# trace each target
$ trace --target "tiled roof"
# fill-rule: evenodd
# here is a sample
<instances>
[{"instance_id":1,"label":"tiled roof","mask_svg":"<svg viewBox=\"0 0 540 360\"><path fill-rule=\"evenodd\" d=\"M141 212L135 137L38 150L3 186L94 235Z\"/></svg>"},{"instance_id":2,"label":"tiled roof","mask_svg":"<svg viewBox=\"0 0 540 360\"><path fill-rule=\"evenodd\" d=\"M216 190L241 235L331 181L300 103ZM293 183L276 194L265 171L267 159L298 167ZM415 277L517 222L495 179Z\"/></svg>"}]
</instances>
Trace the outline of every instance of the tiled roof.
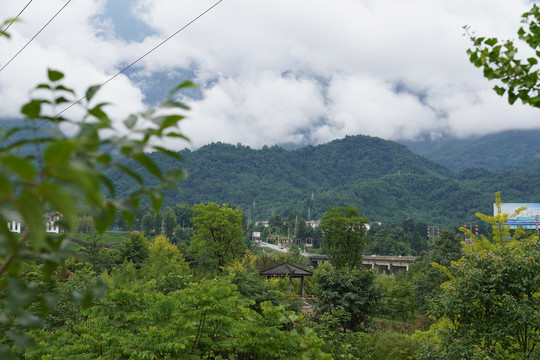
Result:
<instances>
[{"instance_id":1,"label":"tiled roof","mask_svg":"<svg viewBox=\"0 0 540 360\"><path fill-rule=\"evenodd\" d=\"M288 263L283 263L262 271L258 273L261 276L286 276L293 277L312 276L313 273L309 271Z\"/></svg>"}]
</instances>

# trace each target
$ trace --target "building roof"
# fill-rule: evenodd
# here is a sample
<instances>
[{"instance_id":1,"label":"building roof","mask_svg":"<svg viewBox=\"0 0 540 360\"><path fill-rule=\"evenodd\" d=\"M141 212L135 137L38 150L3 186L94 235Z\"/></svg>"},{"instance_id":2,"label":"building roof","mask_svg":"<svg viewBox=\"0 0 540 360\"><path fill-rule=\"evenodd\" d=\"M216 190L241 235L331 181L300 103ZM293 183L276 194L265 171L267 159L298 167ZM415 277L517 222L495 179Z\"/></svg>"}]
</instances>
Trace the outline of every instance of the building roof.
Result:
<instances>
[{"instance_id":1,"label":"building roof","mask_svg":"<svg viewBox=\"0 0 540 360\"><path fill-rule=\"evenodd\" d=\"M280 276L297 277L312 276L312 272L288 263L282 263L271 268L263 270L264 271L259 272L259 276Z\"/></svg>"}]
</instances>

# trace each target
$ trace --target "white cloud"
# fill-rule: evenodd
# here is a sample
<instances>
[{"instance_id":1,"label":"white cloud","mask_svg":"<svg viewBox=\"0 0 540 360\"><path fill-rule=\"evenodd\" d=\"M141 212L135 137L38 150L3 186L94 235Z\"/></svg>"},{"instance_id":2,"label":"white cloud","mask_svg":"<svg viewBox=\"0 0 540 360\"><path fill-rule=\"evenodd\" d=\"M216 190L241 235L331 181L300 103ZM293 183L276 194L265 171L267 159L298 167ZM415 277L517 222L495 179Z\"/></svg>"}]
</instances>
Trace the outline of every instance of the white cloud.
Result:
<instances>
[{"instance_id":1,"label":"white cloud","mask_svg":"<svg viewBox=\"0 0 540 360\"><path fill-rule=\"evenodd\" d=\"M390 139L397 139L402 138L407 139L416 138L420 131L428 131L436 129L439 121L434 110L423 105L417 97L403 92L398 94L394 92L391 84L383 82L379 79L360 76L352 76L340 76L332 81L329 88L329 105L330 121L326 127L319 132L321 140L326 141L338 137L342 137L348 134L363 134Z\"/></svg>"},{"instance_id":2,"label":"white cloud","mask_svg":"<svg viewBox=\"0 0 540 360\"><path fill-rule=\"evenodd\" d=\"M226 0L142 61L140 73L189 68L194 70L204 98L190 102L193 110L181 127L197 146L213 141L239 142L256 147L278 143L322 143L345 135L366 134L390 139L413 138L421 134L438 134L451 133L457 136L487 133L512 128L540 128L534 110L519 106L512 107L490 90L492 86L468 61L465 52L471 43L463 35L462 25L469 25L480 34L515 39L521 14L531 6L527 0L478 0L473 2L462 0L342 0L338 2L321 0ZM106 0L79 0L70 4L58 17L0 76L0 107L3 115L14 115L35 83L43 79L47 66L62 69L80 94L86 87L103 81L197 16L215 2L207 0L126 0L126 10L156 31L140 42L123 40L114 33L115 26L105 13ZM12 25L13 40L1 40L0 64L5 63L65 2L58 0L34 2L22 16L25 23ZM143 107L143 93L123 74L104 87L102 97L117 105L110 111L119 118ZM3 8L5 14L16 14L20 9L16 2L8 2Z\"/></svg>"},{"instance_id":3,"label":"white cloud","mask_svg":"<svg viewBox=\"0 0 540 360\"><path fill-rule=\"evenodd\" d=\"M216 84L205 91L203 101L192 103L192 111L189 119L184 122L182 128L193 141L194 145L199 146L209 141L219 141L233 143L239 142L252 146L259 146L263 144L288 143L304 143L304 134L309 133L313 124L326 115L324 100L318 83L311 79L283 76L278 73L264 72L253 78L221 78Z\"/></svg>"}]
</instances>

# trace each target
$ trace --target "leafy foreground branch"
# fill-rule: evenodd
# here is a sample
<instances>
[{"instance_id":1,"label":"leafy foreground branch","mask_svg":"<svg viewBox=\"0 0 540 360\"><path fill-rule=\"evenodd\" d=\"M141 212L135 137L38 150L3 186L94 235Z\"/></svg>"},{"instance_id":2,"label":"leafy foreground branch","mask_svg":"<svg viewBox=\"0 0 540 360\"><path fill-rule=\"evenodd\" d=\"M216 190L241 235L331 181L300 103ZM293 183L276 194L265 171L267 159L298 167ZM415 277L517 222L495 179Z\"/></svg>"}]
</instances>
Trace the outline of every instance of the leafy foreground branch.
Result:
<instances>
[{"instance_id":1,"label":"leafy foreground branch","mask_svg":"<svg viewBox=\"0 0 540 360\"><path fill-rule=\"evenodd\" d=\"M25 120L22 126L8 130L0 128L0 326L3 333L0 358L10 357L8 348L14 344L27 347L32 342L25 330L43 326L43 317L54 308L60 297L48 287L37 286L35 281L26 281L24 271L26 264L34 262L41 264L38 280L48 283L55 272L63 273L63 261L71 255L62 236L52 236L46 232L45 214L61 214L59 224L69 231L75 231L80 210L93 216L95 229L101 234L110 227L117 213L121 213L128 223L132 221L143 198L149 198L155 211L161 207L163 200L162 190L174 188L176 183L184 174L179 168L163 172L144 152L159 151L180 161L180 156L157 145L167 138L185 138L178 130L177 123L185 117L180 112L188 108L173 99L177 91L193 85L189 81L170 91L168 98L158 106L143 113L131 115L121 124L113 122L104 110L107 103L93 103L100 86L89 87L82 101L76 103L83 112L82 118L75 120L56 115L58 105L76 102L75 92L61 83L65 75L55 70L48 70L48 82L37 85L33 97L21 110ZM138 186L131 189L128 197L116 199L115 186L104 170L114 167L136 180ZM90 305L92 297L103 292L104 287L97 285L84 292L74 291L69 295L80 304ZM129 159L139 162L144 170L152 175L157 185L147 186L139 173L122 164ZM23 224L23 235L11 232L6 224L15 220ZM53 125L48 132L38 131L47 122ZM60 128L68 128L72 136L66 136Z\"/></svg>"},{"instance_id":2,"label":"leafy foreground branch","mask_svg":"<svg viewBox=\"0 0 540 360\"><path fill-rule=\"evenodd\" d=\"M524 41L537 56L524 59L518 58L518 49L512 40L501 42L498 38L478 36L470 31L470 27L465 26L466 33L475 47L468 50L469 59L475 66L483 69L484 78L499 81L498 85L494 86L494 91L502 97L506 92L509 104L513 104L519 99L525 104L535 107L540 107L540 91L538 61L540 54L540 9L535 3L530 10L522 15L522 22L524 26L520 27L517 33L519 39Z\"/></svg>"}]
</instances>

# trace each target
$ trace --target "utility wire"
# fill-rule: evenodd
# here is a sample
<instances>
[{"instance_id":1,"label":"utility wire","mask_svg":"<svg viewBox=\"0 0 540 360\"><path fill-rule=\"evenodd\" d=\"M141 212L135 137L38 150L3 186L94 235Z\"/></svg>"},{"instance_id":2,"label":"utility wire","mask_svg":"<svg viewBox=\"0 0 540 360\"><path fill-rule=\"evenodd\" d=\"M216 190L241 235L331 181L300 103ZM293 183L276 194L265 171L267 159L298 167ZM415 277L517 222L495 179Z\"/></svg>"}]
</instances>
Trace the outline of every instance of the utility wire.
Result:
<instances>
[{"instance_id":1,"label":"utility wire","mask_svg":"<svg viewBox=\"0 0 540 360\"><path fill-rule=\"evenodd\" d=\"M100 84L100 87L105 85L124 72L133 66L141 60L185 29L210 11L222 2L224 0L219 0L203 12L172 34L141 56L118 72L107 80ZM72 107L81 102L85 97L84 96L73 102L68 106L64 109L56 114L53 118L56 118ZM33 130L38 130L49 122L51 120L46 120L39 126Z\"/></svg>"},{"instance_id":2,"label":"utility wire","mask_svg":"<svg viewBox=\"0 0 540 360\"><path fill-rule=\"evenodd\" d=\"M2 36L2 34L6 33L9 28L19 17L32 2L34 0L30 0L24 7L17 15L17 16L10 21L6 27L6 28L0 31L0 36Z\"/></svg>"},{"instance_id":3,"label":"utility wire","mask_svg":"<svg viewBox=\"0 0 540 360\"><path fill-rule=\"evenodd\" d=\"M144 54L128 65L111 77L99 85L101 87L105 85L127 70L133 66L145 57L161 46L179 33L181 32L196 21L214 8L224 0L219 0L203 12L172 34ZM84 96L72 103L67 107L58 113L54 116L55 118L59 116L72 107L83 100L85 98ZM45 123L38 127L38 129L42 127Z\"/></svg>"},{"instance_id":4,"label":"utility wire","mask_svg":"<svg viewBox=\"0 0 540 360\"><path fill-rule=\"evenodd\" d=\"M60 10L42 27L25 45L0 69L0 72L6 68L26 47L47 27L56 17L71 1L72 0L68 0Z\"/></svg>"}]
</instances>

